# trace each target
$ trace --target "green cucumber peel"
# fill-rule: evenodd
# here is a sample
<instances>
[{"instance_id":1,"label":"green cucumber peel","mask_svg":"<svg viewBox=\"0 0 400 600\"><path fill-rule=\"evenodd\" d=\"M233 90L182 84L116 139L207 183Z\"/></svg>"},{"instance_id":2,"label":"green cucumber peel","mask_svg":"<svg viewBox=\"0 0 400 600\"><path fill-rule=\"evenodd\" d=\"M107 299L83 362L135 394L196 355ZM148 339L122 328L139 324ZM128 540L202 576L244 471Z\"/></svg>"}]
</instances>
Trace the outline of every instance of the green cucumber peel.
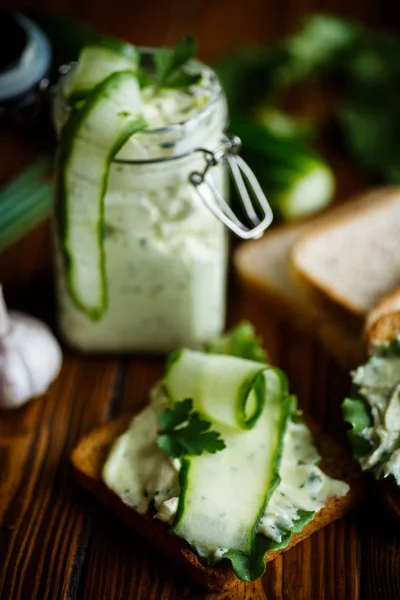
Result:
<instances>
[{"instance_id":1,"label":"green cucumber peel","mask_svg":"<svg viewBox=\"0 0 400 600\"><path fill-rule=\"evenodd\" d=\"M265 401L265 396L262 383L258 383L258 379L263 379L263 373L270 368L267 364L241 359L237 357L224 355L213 355L193 350L183 349L170 357L162 383L164 391L172 403L187 398L193 398L195 410L205 417L235 428L250 429L254 427L261 412ZM235 370L231 377L226 377L227 368ZM235 398L233 403L225 397L228 392ZM224 400L217 404L213 401L214 397L225 398ZM215 369L219 370L223 375L217 377Z\"/></svg>"},{"instance_id":2,"label":"green cucumber peel","mask_svg":"<svg viewBox=\"0 0 400 600\"><path fill-rule=\"evenodd\" d=\"M133 63L133 65L138 65L139 57L139 50L133 45L120 39L110 36L100 35L91 38L90 42L84 46L83 50L88 47L106 49L111 51L120 56L122 56Z\"/></svg>"},{"instance_id":3,"label":"green cucumber peel","mask_svg":"<svg viewBox=\"0 0 400 600\"><path fill-rule=\"evenodd\" d=\"M279 402L281 406L277 444L274 454L274 458L268 480L268 488L260 506L257 510L257 517L249 531L249 537L250 551L246 552L235 550L230 550L224 554L223 558L230 560L234 571L239 578L244 581L252 581L262 576L265 570L265 564L264 559L265 553L286 547L289 543L292 534L300 532L315 517L315 512L297 509L297 517L290 528L281 527L281 541L277 542L257 532L260 520L273 494L280 482L279 472L283 449L283 438L289 419L296 423L301 421L300 415L297 409L297 402L296 397L288 393L287 379L284 373L278 369L261 364L261 367L267 371L271 369L278 378L280 386L274 385L271 389L272 397L279 397ZM187 495L190 484L190 474L194 459L190 456L183 456L179 476L180 488L181 492L177 511L171 528L179 535L179 527L185 515ZM232 350L232 334L239 328L235 328L219 340L212 350L225 351ZM166 368L166 373L171 372L185 353L184 349L170 355ZM205 547L198 546L193 542L193 547L206 562L210 560L209 553ZM243 383L243 388L240 397L246 394L246 386L250 385L250 378ZM247 347L233 344L235 351L245 348L244 352L247 352ZM265 403L265 385L260 386L260 394L263 388L264 399ZM258 379L256 374L253 384L257 385ZM210 350L210 344L205 349Z\"/></svg>"},{"instance_id":4,"label":"green cucumber peel","mask_svg":"<svg viewBox=\"0 0 400 600\"><path fill-rule=\"evenodd\" d=\"M253 325L247 321L243 321L234 327L229 331L218 338L208 343L204 347L204 351L208 353L229 355L247 359L258 362L266 363L268 359L267 352L263 349L261 340L256 335Z\"/></svg>"},{"instance_id":5,"label":"green cucumber peel","mask_svg":"<svg viewBox=\"0 0 400 600\"><path fill-rule=\"evenodd\" d=\"M273 493L280 482L279 471L283 445L283 437L293 406L293 397L287 393L287 380L285 375L278 369L271 367L266 367L265 372L271 371L278 379L279 387L274 383L268 392L268 376L266 391L266 402L271 402L271 407L276 403L280 405L278 429L276 433L276 445L272 453L273 458L268 467L269 471L266 477L267 492L262 497L261 503L256 510L256 519L248 531L248 535L242 543L249 549L249 553L241 551L233 551L223 556L231 559L234 566L240 574L246 580L243 574L243 568L239 568L238 563L251 562L254 558L255 544L258 539L257 530L259 522ZM180 493L178 509L172 528L178 535L182 535L185 530L185 523L182 531L182 520L184 519L188 504L187 498L188 494L193 494L190 481L191 467L195 465L192 458L186 456L183 461L180 473ZM268 418L267 413L262 417L260 413L260 418ZM247 569L251 569L248 564Z\"/></svg>"},{"instance_id":6,"label":"green cucumber peel","mask_svg":"<svg viewBox=\"0 0 400 600\"><path fill-rule=\"evenodd\" d=\"M183 516L185 508L185 503L186 491L188 488L190 468L191 466L191 457L183 457L181 460L181 466L179 472L179 480L180 492L178 506L177 510L175 514L174 519L171 525L172 532L177 527Z\"/></svg>"},{"instance_id":7,"label":"green cucumber peel","mask_svg":"<svg viewBox=\"0 0 400 600\"><path fill-rule=\"evenodd\" d=\"M250 429L254 427L262 412L265 404L266 388L266 383L265 379L262 375L264 371L262 371L247 380L245 380L239 390L237 399L236 410L236 418L237 422L242 429ZM249 396L253 389L256 397L256 403L254 409L250 414L246 414L246 408Z\"/></svg>"},{"instance_id":8,"label":"green cucumber peel","mask_svg":"<svg viewBox=\"0 0 400 600\"><path fill-rule=\"evenodd\" d=\"M76 287L74 280L77 268L77 259L73 254L73 250L69 245L69 239L70 233L67 177L69 164L74 149L74 145L79 137L81 129L96 107L99 101L106 100L114 93L118 93L119 86L125 82L136 78L134 73L130 71L119 71L109 76L92 90L81 107L72 111L69 118L62 131L60 140L57 160L58 164L56 183L56 218L59 238L66 271L67 285L71 296L76 306L92 320L100 320L106 311L107 305L107 288L105 270L104 231L104 199L107 187L110 164L114 157L130 136L146 127L148 123L140 116L134 116L127 112L123 117L125 121L124 126L105 153L103 163L100 191L97 201L98 205L96 231L100 277L100 286L99 297L94 307L82 300L82 295Z\"/></svg>"},{"instance_id":9,"label":"green cucumber peel","mask_svg":"<svg viewBox=\"0 0 400 600\"><path fill-rule=\"evenodd\" d=\"M137 73L139 66L139 53L135 46L121 40L112 37L104 36L97 36L84 46L81 51L70 81L68 81L64 92L71 106L85 99L92 90L109 76L119 71L131 70L135 72L138 79Z\"/></svg>"},{"instance_id":10,"label":"green cucumber peel","mask_svg":"<svg viewBox=\"0 0 400 600\"><path fill-rule=\"evenodd\" d=\"M310 511L306 511L299 509L298 516L291 530L282 530L282 538L279 543L261 534L255 535L253 550L251 554L246 554L233 551L228 552L222 557L230 560L234 571L236 575L240 580L248 582L257 580L265 574L266 564L264 558L266 553L282 549L287 547L290 541L292 534L301 532L307 524L313 520L316 512Z\"/></svg>"},{"instance_id":11,"label":"green cucumber peel","mask_svg":"<svg viewBox=\"0 0 400 600\"><path fill-rule=\"evenodd\" d=\"M312 521L315 515L315 511L305 511L301 509L297 509L297 518L290 529L282 527L281 530L282 537L280 543L260 533L257 533L257 528L260 520L273 494L280 482L279 472L283 446L283 438L289 418L295 422L301 421L296 408L297 400L295 396L287 394L287 391L283 400L285 407L284 413L282 417L279 448L276 457L274 468L274 477L265 499L264 505L260 511L259 517L253 529L253 537L252 550L250 554L230 550L222 557L230 560L234 571L237 577L244 581L253 581L259 578L264 574L266 565L264 558L266 553L287 547L293 533L300 533L307 524Z\"/></svg>"}]
</instances>

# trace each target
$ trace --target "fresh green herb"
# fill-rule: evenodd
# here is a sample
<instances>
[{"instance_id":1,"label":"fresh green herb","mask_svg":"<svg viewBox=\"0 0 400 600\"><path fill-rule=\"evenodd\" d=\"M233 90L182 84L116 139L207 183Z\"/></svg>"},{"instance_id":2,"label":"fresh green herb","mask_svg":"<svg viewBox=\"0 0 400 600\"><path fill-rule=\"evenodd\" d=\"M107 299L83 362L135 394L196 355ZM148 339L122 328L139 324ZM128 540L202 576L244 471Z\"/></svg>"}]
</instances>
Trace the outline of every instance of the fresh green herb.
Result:
<instances>
[{"instance_id":1,"label":"fresh green herb","mask_svg":"<svg viewBox=\"0 0 400 600\"><path fill-rule=\"evenodd\" d=\"M198 81L199 75L193 75L181 71L185 64L195 56L196 46L196 42L194 36L187 36L176 43L172 49L163 48L157 51L154 58L156 73L156 82L158 87L186 87Z\"/></svg>"},{"instance_id":2,"label":"fresh green herb","mask_svg":"<svg viewBox=\"0 0 400 600\"><path fill-rule=\"evenodd\" d=\"M279 82L282 87L304 81L312 77L324 77L342 68L343 63L348 60L349 51L357 41L360 34L360 28L352 23L330 15L314 14L306 19L300 31L284 41L283 46L286 51L286 60L281 69L279 76Z\"/></svg>"},{"instance_id":3,"label":"fresh green herb","mask_svg":"<svg viewBox=\"0 0 400 600\"><path fill-rule=\"evenodd\" d=\"M400 334L392 340L387 344L383 344L377 351L378 356L389 357L400 356Z\"/></svg>"},{"instance_id":4,"label":"fresh green herb","mask_svg":"<svg viewBox=\"0 0 400 600\"><path fill-rule=\"evenodd\" d=\"M400 183L400 137L399 133L400 107L398 100L398 91L400 84L400 41L398 37L387 32L369 30L357 24L331 16L315 14L307 18L300 30L292 36L274 45L240 50L218 64L217 71L226 93L232 116L249 119L261 129L263 118L259 116L273 109L284 106L293 86L314 81L324 90L333 89L335 101L328 119L332 119L339 124L345 146L358 164L376 181ZM293 141L299 141L298 128L280 120L272 122L272 130L267 118L266 126L269 132ZM282 201L279 197L275 199L275 190L267 178L263 177L262 186L268 198L272 200L281 217L286 218L285 210L281 210ZM297 214L296 203L305 204L309 193L307 188L301 195L294 195L294 217L302 216L301 209ZM244 150L250 144L246 136L242 136ZM255 159L250 155L249 160L251 168ZM316 202L315 208L322 208L324 204ZM307 154L308 148L305 142L302 150ZM317 124L327 125L326 121Z\"/></svg>"},{"instance_id":5,"label":"fresh green herb","mask_svg":"<svg viewBox=\"0 0 400 600\"><path fill-rule=\"evenodd\" d=\"M167 408L163 410L158 419L163 429L158 438L157 443L160 448L166 451L169 456L176 458L191 455L200 455L205 452L210 453L215 453L224 449L226 445L217 431L210 431L211 423L201 418L197 412L193 410L193 399L185 399L174 404L172 408Z\"/></svg>"},{"instance_id":6,"label":"fresh green herb","mask_svg":"<svg viewBox=\"0 0 400 600\"><path fill-rule=\"evenodd\" d=\"M261 126L271 135L277 138L290 141L295 141L299 143L308 143L316 134L316 127L310 120L302 118L295 118L275 108L262 104L255 109L252 118L256 124Z\"/></svg>"},{"instance_id":7,"label":"fresh green herb","mask_svg":"<svg viewBox=\"0 0 400 600\"><path fill-rule=\"evenodd\" d=\"M400 83L400 39L387 33L363 31L350 56L342 67L344 83L342 94L342 103L338 111L339 120L350 152L361 166L372 174L388 182L393 180L400 161L400 139L399 135L400 109L398 98L398 91Z\"/></svg>"},{"instance_id":8,"label":"fresh green herb","mask_svg":"<svg viewBox=\"0 0 400 600\"><path fill-rule=\"evenodd\" d=\"M163 86L173 89L186 88L196 84L201 80L201 74L193 74L181 71L174 74L169 78L167 83Z\"/></svg>"},{"instance_id":9,"label":"fresh green herb","mask_svg":"<svg viewBox=\"0 0 400 600\"><path fill-rule=\"evenodd\" d=\"M140 68L136 71L136 74L137 78L140 88L142 89L150 85L152 82L146 71Z\"/></svg>"},{"instance_id":10,"label":"fresh green herb","mask_svg":"<svg viewBox=\"0 0 400 600\"><path fill-rule=\"evenodd\" d=\"M240 49L218 63L216 69L227 96L231 112L236 115L250 115L256 105L264 104L275 109L277 104L289 87L305 81L312 77L328 76L332 73L342 69L342 65L347 61L350 52L358 38L360 30L357 26L332 16L315 14L308 18L301 29L294 35L274 45Z\"/></svg>"},{"instance_id":11,"label":"fresh green herb","mask_svg":"<svg viewBox=\"0 0 400 600\"><path fill-rule=\"evenodd\" d=\"M274 219L292 220L306 216L326 207L333 198L335 185L332 171L323 159L310 149L311 134L316 130L310 122L293 118L276 108L284 89L297 81L301 74L312 71L309 57L298 57L298 63L294 59L295 52L284 43L271 48L258 48L235 53L233 57L221 62L217 67L217 71L226 93L232 116L230 126L231 130L242 139L242 157L247 161L257 177L274 213ZM233 189L233 209L240 214L240 204Z\"/></svg>"},{"instance_id":12,"label":"fresh green herb","mask_svg":"<svg viewBox=\"0 0 400 600\"><path fill-rule=\"evenodd\" d=\"M250 555L235 551L228 551L223 557L230 559L232 564L233 569L238 578L244 581L253 581L260 578L264 574L266 564L264 558L266 553L281 549L287 547L290 541L292 533L300 533L308 523L312 521L315 515L314 511L305 511L300 508L297 512L297 518L290 529L284 529L281 541L277 542L261 534L255 535L254 547L253 551Z\"/></svg>"},{"instance_id":13,"label":"fresh green herb","mask_svg":"<svg viewBox=\"0 0 400 600\"><path fill-rule=\"evenodd\" d=\"M346 398L343 402L342 407L344 418L351 426L351 428L348 433L349 440L351 444L354 456L358 459L366 455L371 449L371 444L362 434L363 430L371 425L372 420L366 402L361 399Z\"/></svg>"},{"instance_id":14,"label":"fresh green herb","mask_svg":"<svg viewBox=\"0 0 400 600\"><path fill-rule=\"evenodd\" d=\"M230 355L263 363L267 363L268 359L266 351L263 349L261 340L256 336L253 325L244 321L237 325L224 335L209 343L205 347L205 351L209 353Z\"/></svg>"}]
</instances>

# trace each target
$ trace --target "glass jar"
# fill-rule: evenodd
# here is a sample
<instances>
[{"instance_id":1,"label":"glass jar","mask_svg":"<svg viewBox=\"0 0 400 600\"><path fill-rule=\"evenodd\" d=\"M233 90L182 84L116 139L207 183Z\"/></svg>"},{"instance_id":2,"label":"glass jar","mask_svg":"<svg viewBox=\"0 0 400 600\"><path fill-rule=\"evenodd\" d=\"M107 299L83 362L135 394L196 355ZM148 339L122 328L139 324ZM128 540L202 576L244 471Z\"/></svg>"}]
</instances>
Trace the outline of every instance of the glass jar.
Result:
<instances>
[{"instance_id":1,"label":"glass jar","mask_svg":"<svg viewBox=\"0 0 400 600\"><path fill-rule=\"evenodd\" d=\"M225 226L211 212L204 201L212 192L209 185L203 185L203 201L189 177L194 172L203 172L205 167L204 153L199 148L215 149L219 147L227 119L226 101L217 78L211 69L202 65L210 85L210 92L204 105L185 121L157 129L145 130L133 136L121 150L111 165L105 198L104 246L107 289L107 311L99 321L93 321L76 306L68 290L65 269L59 246L57 227L54 228L55 248L55 272L59 327L63 337L68 344L80 350L89 352L120 351L167 352L182 346L196 347L221 333L225 320L227 245ZM207 180L226 200L228 192L223 160L211 170ZM53 113L56 128L60 128L68 112L61 83L56 94Z\"/></svg>"}]
</instances>

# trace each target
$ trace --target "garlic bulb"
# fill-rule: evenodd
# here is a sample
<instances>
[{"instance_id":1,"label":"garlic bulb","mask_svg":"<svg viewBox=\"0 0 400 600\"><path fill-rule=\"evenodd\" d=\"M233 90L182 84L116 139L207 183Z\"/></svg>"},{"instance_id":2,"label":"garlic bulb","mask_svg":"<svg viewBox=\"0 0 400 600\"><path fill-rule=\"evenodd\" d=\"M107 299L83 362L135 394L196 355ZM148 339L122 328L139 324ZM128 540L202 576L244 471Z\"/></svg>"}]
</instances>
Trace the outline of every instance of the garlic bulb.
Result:
<instances>
[{"instance_id":1,"label":"garlic bulb","mask_svg":"<svg viewBox=\"0 0 400 600\"><path fill-rule=\"evenodd\" d=\"M16 408L29 400L46 392L50 384L59 373L62 362L62 354L60 346L48 327L41 321L26 314L12 311L8 314L5 304L2 289L0 285L0 409L9 409Z\"/></svg>"}]
</instances>

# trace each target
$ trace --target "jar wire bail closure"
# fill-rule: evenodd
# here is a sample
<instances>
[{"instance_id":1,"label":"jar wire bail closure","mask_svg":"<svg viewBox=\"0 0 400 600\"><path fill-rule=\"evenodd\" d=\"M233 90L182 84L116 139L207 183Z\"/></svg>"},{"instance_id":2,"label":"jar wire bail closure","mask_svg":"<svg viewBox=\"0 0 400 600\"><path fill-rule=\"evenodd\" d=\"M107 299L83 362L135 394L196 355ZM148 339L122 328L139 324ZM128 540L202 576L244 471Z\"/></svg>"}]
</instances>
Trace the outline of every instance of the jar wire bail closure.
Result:
<instances>
[{"instance_id":1,"label":"jar wire bail closure","mask_svg":"<svg viewBox=\"0 0 400 600\"><path fill-rule=\"evenodd\" d=\"M248 165L238 154L241 146L241 141L237 136L229 135L224 135L217 150L213 151L203 148L198 148L194 151L203 153L206 165L202 172L196 171L190 173L189 179L207 208L222 222L241 239L255 239L260 237L273 221L273 214L270 206L255 175ZM210 170L222 160L227 163L229 173L233 181L241 203L245 219L249 222L250 226L240 220L214 185Z\"/></svg>"}]
</instances>

